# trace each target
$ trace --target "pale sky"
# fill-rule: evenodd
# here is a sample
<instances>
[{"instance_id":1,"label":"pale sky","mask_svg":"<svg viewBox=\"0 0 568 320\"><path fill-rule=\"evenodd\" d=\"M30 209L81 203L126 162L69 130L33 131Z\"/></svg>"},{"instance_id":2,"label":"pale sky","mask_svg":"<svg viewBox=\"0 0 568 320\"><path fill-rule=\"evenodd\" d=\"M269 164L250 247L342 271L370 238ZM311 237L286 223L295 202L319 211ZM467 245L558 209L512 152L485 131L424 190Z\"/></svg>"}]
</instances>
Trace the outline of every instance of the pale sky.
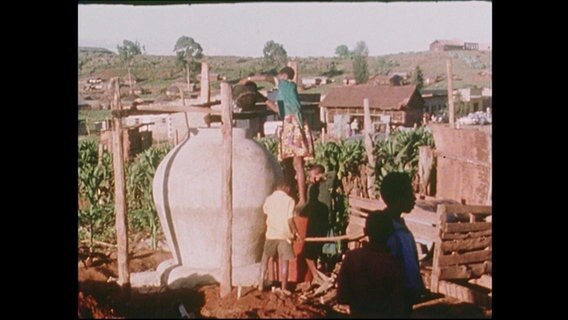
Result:
<instances>
[{"instance_id":1,"label":"pale sky","mask_svg":"<svg viewBox=\"0 0 568 320\"><path fill-rule=\"evenodd\" d=\"M437 39L459 39L463 41L488 43L492 42L492 6L491 2L466 1L462 2L358 3L269 3L200 4L155 6L107 5L78 5L78 46L104 47L116 52L117 45L125 39L139 42L144 45L148 54L171 55L176 41L182 34L193 38L202 45L204 55L226 55L260 57L265 43L271 39L283 45L290 57L334 56L336 46L344 44L353 49L357 41L365 40L371 55L427 50L430 43Z\"/></svg>"}]
</instances>

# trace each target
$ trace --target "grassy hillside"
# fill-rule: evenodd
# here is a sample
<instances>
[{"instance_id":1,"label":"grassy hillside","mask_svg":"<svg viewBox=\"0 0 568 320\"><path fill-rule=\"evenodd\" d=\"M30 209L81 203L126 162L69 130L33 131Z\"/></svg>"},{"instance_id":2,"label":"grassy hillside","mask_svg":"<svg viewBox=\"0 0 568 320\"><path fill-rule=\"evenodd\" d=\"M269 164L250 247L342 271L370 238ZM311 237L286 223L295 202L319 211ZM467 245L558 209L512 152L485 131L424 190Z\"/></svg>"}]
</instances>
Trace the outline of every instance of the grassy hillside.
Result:
<instances>
[{"instance_id":1,"label":"grassy hillside","mask_svg":"<svg viewBox=\"0 0 568 320\"><path fill-rule=\"evenodd\" d=\"M454 78L454 88L461 88L470 86L491 87L491 77L487 75L480 75L482 71L492 70L491 52L461 51L445 52L441 53L425 51L419 52L402 53L380 56L373 56L368 58L369 71L371 75L386 71L397 72L414 72L416 65L420 66L425 76L441 76L444 80L425 87L429 88L447 88L445 77L446 71L446 59L453 58ZM175 56L165 56L141 55L134 58L132 72L138 79L141 86L152 91L149 97L155 97L163 93L170 83L184 80L183 70L176 64ZM99 50L79 50L79 56L78 75L80 80L92 77L101 77L105 79L115 76L125 76L127 72L116 53ZM210 71L226 77L228 81L236 81L252 73L259 73L266 70L262 58L226 56L212 56L203 58L210 64ZM338 75L331 78L340 83L345 75L352 75L352 60L327 57L305 57L298 58L301 76L310 76L321 75L330 70L332 63L335 63ZM309 89L308 92L325 92L330 85ZM212 81L212 93L216 94L219 89L219 81Z\"/></svg>"}]
</instances>

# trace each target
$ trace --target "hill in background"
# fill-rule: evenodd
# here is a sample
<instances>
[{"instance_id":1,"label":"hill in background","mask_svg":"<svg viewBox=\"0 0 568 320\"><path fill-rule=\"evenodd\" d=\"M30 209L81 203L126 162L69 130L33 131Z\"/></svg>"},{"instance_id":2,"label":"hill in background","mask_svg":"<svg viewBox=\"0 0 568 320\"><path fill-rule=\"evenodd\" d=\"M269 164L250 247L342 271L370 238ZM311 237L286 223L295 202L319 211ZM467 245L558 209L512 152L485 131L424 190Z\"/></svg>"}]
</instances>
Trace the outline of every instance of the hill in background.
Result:
<instances>
[{"instance_id":1,"label":"hill in background","mask_svg":"<svg viewBox=\"0 0 568 320\"><path fill-rule=\"evenodd\" d=\"M454 88L462 88L475 86L491 88L491 74L492 62L491 51L461 51L437 52L425 51L393 54L369 57L368 62L370 75L403 72L414 73L416 66L420 67L424 75L425 80L430 79L431 82L423 87L434 89L447 89L446 74L446 60L452 57L454 73ZM176 56L138 55L134 59L131 71L138 81L139 85L148 90L147 97L156 97L164 93L170 83L185 81L183 69L176 63ZM127 73L117 54L104 48L82 47L78 51L79 56L78 75L80 81L95 77L100 77L107 80L114 76L124 77ZM329 87L339 84L345 76L353 74L352 60L333 57L296 57L295 60L299 61L300 76L305 77L331 74L335 83L329 84L306 90L306 92L318 92L325 93ZM224 56L205 56L203 60L209 63L211 72L223 76L228 81L233 83L252 73L260 73L265 71L263 58ZM212 94L216 94L219 90L220 81L212 79Z\"/></svg>"}]
</instances>

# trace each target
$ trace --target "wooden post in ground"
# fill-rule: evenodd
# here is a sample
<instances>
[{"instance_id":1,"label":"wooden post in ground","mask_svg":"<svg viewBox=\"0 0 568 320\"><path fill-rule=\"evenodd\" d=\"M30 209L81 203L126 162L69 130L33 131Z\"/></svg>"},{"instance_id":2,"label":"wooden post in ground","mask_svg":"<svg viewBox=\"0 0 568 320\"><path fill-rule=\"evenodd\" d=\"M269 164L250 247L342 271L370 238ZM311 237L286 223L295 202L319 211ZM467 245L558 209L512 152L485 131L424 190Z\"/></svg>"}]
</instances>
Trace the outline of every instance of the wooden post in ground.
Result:
<instances>
[{"instance_id":1,"label":"wooden post in ground","mask_svg":"<svg viewBox=\"0 0 568 320\"><path fill-rule=\"evenodd\" d=\"M225 226L225 231L221 238L223 242L222 257L220 293L220 297L225 297L231 292L232 282L232 264L231 260L232 250L232 217L233 213L232 200L232 107L231 86L226 82L221 82L221 94L222 124L221 128L222 136L222 142L221 195L222 225Z\"/></svg>"},{"instance_id":2,"label":"wooden post in ground","mask_svg":"<svg viewBox=\"0 0 568 320\"><path fill-rule=\"evenodd\" d=\"M181 85L179 86L178 87L178 88L180 92L180 98L182 102L182 105L185 106L185 102L184 95L183 87ZM188 86L188 91L189 89L189 84ZM191 94L190 92L190 96L191 98Z\"/></svg>"},{"instance_id":3,"label":"wooden post in ground","mask_svg":"<svg viewBox=\"0 0 568 320\"><path fill-rule=\"evenodd\" d=\"M204 103L209 102L210 100L210 89L209 70L208 63L206 62L202 62L201 65L201 76L200 101Z\"/></svg>"},{"instance_id":4,"label":"wooden post in ground","mask_svg":"<svg viewBox=\"0 0 568 320\"><path fill-rule=\"evenodd\" d=\"M430 181L431 173L433 166L433 161L434 161L432 148L429 146L419 146L419 170L418 170L420 181L420 189L419 194L422 196L430 195Z\"/></svg>"},{"instance_id":5,"label":"wooden post in ground","mask_svg":"<svg viewBox=\"0 0 568 320\"><path fill-rule=\"evenodd\" d=\"M374 189L375 181L375 165L376 161L373 152L373 145L372 136L374 132L370 112L369 99L365 98L363 102L364 112L364 120L365 138L364 140L366 152L368 160L367 173L367 186L368 194L369 198L374 199L376 198L375 187Z\"/></svg>"},{"instance_id":6,"label":"wooden post in ground","mask_svg":"<svg viewBox=\"0 0 568 320\"><path fill-rule=\"evenodd\" d=\"M449 123L451 128L455 128L455 112L453 94L453 83L452 74L453 76L452 60L448 58L447 63L447 71L448 93L448 103Z\"/></svg>"},{"instance_id":7,"label":"wooden post in ground","mask_svg":"<svg viewBox=\"0 0 568 320\"><path fill-rule=\"evenodd\" d=\"M123 140L121 117L117 114L113 114L112 142L113 154L113 162L115 193L115 216L117 240L118 279L118 284L128 292L130 288L130 276L128 266L129 262L128 253L128 236L127 213L125 174L123 158L123 147L122 138ZM119 85L117 77L111 80L111 88L114 88L114 92L111 110L116 111L122 110L120 99Z\"/></svg>"},{"instance_id":8,"label":"wooden post in ground","mask_svg":"<svg viewBox=\"0 0 568 320\"><path fill-rule=\"evenodd\" d=\"M98 165L102 165L102 163L104 152L104 148L103 144L99 142L98 147Z\"/></svg>"},{"instance_id":9,"label":"wooden post in ground","mask_svg":"<svg viewBox=\"0 0 568 320\"><path fill-rule=\"evenodd\" d=\"M296 61L289 61L287 65L293 69L295 73L294 78L291 80L298 85L299 85L299 69L298 62Z\"/></svg>"}]
</instances>

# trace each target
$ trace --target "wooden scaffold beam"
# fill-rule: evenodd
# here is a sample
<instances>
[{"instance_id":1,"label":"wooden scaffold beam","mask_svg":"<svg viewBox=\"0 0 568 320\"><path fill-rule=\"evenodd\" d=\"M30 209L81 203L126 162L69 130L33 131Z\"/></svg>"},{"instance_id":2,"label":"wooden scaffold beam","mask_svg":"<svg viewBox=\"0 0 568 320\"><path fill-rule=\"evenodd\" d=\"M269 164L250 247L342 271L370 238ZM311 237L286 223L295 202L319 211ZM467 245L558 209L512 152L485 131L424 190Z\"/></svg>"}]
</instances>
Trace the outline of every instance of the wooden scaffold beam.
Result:
<instances>
[{"instance_id":1,"label":"wooden scaffold beam","mask_svg":"<svg viewBox=\"0 0 568 320\"><path fill-rule=\"evenodd\" d=\"M222 114L221 112L222 124L221 128L222 136L222 162L221 177L222 181L221 186L221 202L223 226L225 226L224 241L223 240L220 294L221 297L225 297L231 292L232 284L232 263L231 259L232 251L232 227L233 209L232 200L233 196L232 189L232 99L231 85L226 82L221 82L221 100Z\"/></svg>"},{"instance_id":2,"label":"wooden scaffold beam","mask_svg":"<svg viewBox=\"0 0 568 320\"><path fill-rule=\"evenodd\" d=\"M117 238L118 281L119 285L128 292L130 288L130 275L128 267L129 262L128 251L128 236L127 211L125 174L124 165L122 137L122 120L120 116L116 116L122 109L120 98L119 83L117 78L112 78L110 87L114 89L111 107L114 113L112 133L113 163L115 191L115 222Z\"/></svg>"}]
</instances>

